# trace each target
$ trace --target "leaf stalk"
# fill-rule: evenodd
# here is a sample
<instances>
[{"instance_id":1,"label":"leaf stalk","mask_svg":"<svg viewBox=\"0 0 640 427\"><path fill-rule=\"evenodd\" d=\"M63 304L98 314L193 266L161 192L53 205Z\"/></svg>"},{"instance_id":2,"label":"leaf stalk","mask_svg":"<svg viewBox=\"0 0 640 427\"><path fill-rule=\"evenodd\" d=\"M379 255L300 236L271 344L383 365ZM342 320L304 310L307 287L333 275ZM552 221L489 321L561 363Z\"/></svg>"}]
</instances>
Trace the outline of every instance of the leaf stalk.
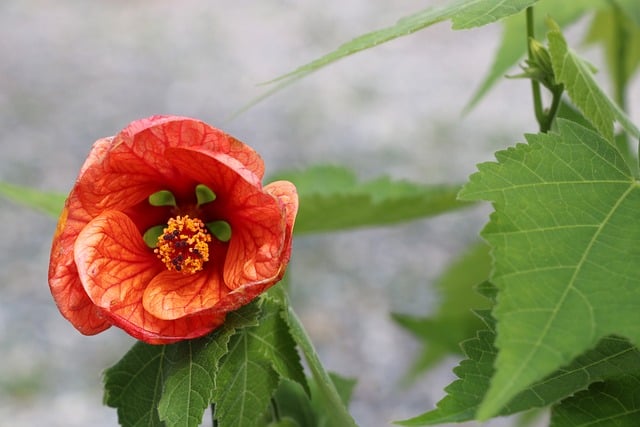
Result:
<instances>
[{"instance_id":1,"label":"leaf stalk","mask_svg":"<svg viewBox=\"0 0 640 427\"><path fill-rule=\"evenodd\" d=\"M287 320L289 324L292 335L302 351L313 376L318 386L318 396L324 403L327 408L332 408L331 419L331 425L339 425L342 427L358 427L349 413L342 400L329 375L320 361L311 340L297 315L289 304L287 314Z\"/></svg>"},{"instance_id":2,"label":"leaf stalk","mask_svg":"<svg viewBox=\"0 0 640 427\"><path fill-rule=\"evenodd\" d=\"M536 79L531 79L531 84L535 116L537 121L540 125L541 130L542 132L542 123L546 120L542 104L542 100L540 87L540 83ZM529 41L535 38L533 7L529 6L526 10L527 45L528 60L533 62L534 58L531 44Z\"/></svg>"}]
</instances>

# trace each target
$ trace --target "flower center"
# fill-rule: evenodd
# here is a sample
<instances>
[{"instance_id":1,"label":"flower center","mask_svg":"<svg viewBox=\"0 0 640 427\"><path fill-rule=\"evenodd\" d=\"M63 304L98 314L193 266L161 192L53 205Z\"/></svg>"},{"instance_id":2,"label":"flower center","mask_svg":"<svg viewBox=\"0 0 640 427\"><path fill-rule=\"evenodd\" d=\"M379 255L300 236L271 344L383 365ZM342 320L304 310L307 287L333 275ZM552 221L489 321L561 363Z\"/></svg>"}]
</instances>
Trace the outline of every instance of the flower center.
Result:
<instances>
[{"instance_id":1,"label":"flower center","mask_svg":"<svg viewBox=\"0 0 640 427\"><path fill-rule=\"evenodd\" d=\"M200 271L204 268L204 263L209 260L209 244L212 239L211 234L207 230L204 223L199 218L191 218L187 215L170 218L162 233L157 239L156 247L154 251L159 259L164 263L168 270L181 272L184 274L193 274Z\"/></svg>"}]
</instances>

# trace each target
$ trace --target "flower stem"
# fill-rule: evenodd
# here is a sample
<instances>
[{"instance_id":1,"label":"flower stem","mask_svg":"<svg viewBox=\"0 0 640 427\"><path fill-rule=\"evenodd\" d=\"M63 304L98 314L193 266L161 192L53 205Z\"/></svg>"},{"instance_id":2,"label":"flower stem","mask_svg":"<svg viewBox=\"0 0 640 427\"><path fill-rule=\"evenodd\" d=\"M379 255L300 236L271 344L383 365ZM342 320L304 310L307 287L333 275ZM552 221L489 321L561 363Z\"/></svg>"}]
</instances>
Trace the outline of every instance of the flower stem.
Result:
<instances>
[{"instance_id":1,"label":"flower stem","mask_svg":"<svg viewBox=\"0 0 640 427\"><path fill-rule=\"evenodd\" d=\"M540 83L534 79L531 79L531 85L533 98L534 110L536 119L540 126L540 130L543 132L543 124L546 120L542 102ZM528 57L530 61L533 60L533 53L531 47L530 40L535 38L534 21L534 14L533 7L529 6L526 10L527 45Z\"/></svg>"},{"instance_id":2,"label":"flower stem","mask_svg":"<svg viewBox=\"0 0 640 427\"><path fill-rule=\"evenodd\" d=\"M302 351L304 355L317 386L318 392L317 396L326 410L326 414L329 418L329 425L345 427L358 427L349 413L336 389L332 380L320 361L314 347L301 322L291 307L288 303L287 320L292 336Z\"/></svg>"},{"instance_id":3,"label":"flower stem","mask_svg":"<svg viewBox=\"0 0 640 427\"><path fill-rule=\"evenodd\" d=\"M613 76L614 88L614 100L623 111L627 111L627 92L629 80L629 76L627 71L628 65L627 60L629 48L629 40L633 36L629 33L624 13L616 1L610 0L608 2L613 11L614 25L613 49L615 49L611 72ZM618 148L631 167L636 177L640 175L640 155L637 155L637 150L632 146L632 142L625 132L620 132L615 139Z\"/></svg>"},{"instance_id":4,"label":"flower stem","mask_svg":"<svg viewBox=\"0 0 640 427\"><path fill-rule=\"evenodd\" d=\"M540 128L540 132L545 133L549 131L559 107L562 98L563 88L561 87L560 89L552 93L552 102L550 107L547 113L543 113L543 118L541 122L539 119Z\"/></svg>"},{"instance_id":5,"label":"flower stem","mask_svg":"<svg viewBox=\"0 0 640 427\"><path fill-rule=\"evenodd\" d=\"M216 403L212 403L211 405L212 423L212 427L218 427L218 421L216 417L215 404Z\"/></svg>"},{"instance_id":6,"label":"flower stem","mask_svg":"<svg viewBox=\"0 0 640 427\"><path fill-rule=\"evenodd\" d=\"M272 420L275 422L280 422L281 420L278 405L275 399L272 396L270 403Z\"/></svg>"},{"instance_id":7,"label":"flower stem","mask_svg":"<svg viewBox=\"0 0 640 427\"><path fill-rule=\"evenodd\" d=\"M628 79L627 72L627 53L629 46L629 40L631 36L628 31L624 21L624 15L616 1L609 1L611 7L613 11L615 36L614 37L614 48L615 50L612 74L614 75L614 99L621 109L626 110L626 96Z\"/></svg>"}]
</instances>

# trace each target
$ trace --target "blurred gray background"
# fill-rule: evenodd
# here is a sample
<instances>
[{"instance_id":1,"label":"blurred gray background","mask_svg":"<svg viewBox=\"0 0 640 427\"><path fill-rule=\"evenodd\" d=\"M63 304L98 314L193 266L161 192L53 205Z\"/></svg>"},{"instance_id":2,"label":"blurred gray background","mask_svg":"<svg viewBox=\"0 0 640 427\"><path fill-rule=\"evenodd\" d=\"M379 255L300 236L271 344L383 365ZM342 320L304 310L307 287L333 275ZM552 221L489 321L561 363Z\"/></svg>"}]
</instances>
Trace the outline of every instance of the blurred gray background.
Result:
<instances>
[{"instance_id":1,"label":"blurred gray background","mask_svg":"<svg viewBox=\"0 0 640 427\"><path fill-rule=\"evenodd\" d=\"M0 180L67 193L94 140L116 133L133 120L155 114L175 114L195 117L221 128L253 146L264 157L268 172L325 163L353 166L362 180L386 174L423 183L463 182L480 161L491 160L493 151L520 140L523 132L536 132L527 81L503 80L475 110L462 118L462 109L488 69L501 29L494 25L470 31L452 32L448 22L348 58L291 86L229 122L228 116L267 89L258 84L294 69L362 33L392 24L400 17L444 1L392 0L332 0L316 1L270 0L172 1L1 0L0 17ZM414 340L390 321L390 311L427 315L438 303L430 285L452 257L477 235L490 209L484 207L393 227L297 238L290 270L293 282L292 299L327 368L359 379L351 409L361 427L381 427L432 408L452 378L453 358L408 389L397 384L419 348ZM47 283L49 247L56 220L0 200L0 426L116 426L116 410L102 406L101 371L118 360L134 341L116 328L94 337L83 337L60 316L51 299Z\"/></svg>"}]
</instances>

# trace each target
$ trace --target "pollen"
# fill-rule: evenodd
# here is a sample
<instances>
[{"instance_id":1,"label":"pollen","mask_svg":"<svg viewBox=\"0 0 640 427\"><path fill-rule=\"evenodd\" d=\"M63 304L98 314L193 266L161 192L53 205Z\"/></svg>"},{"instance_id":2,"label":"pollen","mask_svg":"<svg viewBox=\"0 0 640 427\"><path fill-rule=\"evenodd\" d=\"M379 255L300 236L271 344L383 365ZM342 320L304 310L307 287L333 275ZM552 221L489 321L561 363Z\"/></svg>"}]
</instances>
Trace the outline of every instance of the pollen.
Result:
<instances>
[{"instance_id":1,"label":"pollen","mask_svg":"<svg viewBox=\"0 0 640 427\"><path fill-rule=\"evenodd\" d=\"M204 268L204 264L209 260L209 244L212 238L205 225L199 218L191 218L187 215L170 218L162 233L158 238L154 252L170 271L175 271L189 275L200 271Z\"/></svg>"}]
</instances>

